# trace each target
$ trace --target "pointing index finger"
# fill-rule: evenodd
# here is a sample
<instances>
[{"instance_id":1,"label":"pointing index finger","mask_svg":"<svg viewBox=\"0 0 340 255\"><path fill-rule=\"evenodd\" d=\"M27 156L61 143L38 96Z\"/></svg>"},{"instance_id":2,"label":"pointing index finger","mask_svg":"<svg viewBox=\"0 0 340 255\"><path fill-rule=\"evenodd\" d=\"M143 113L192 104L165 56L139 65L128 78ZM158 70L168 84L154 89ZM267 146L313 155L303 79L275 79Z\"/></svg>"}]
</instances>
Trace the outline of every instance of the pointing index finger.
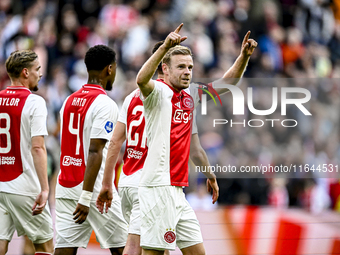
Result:
<instances>
[{"instance_id":1,"label":"pointing index finger","mask_svg":"<svg viewBox=\"0 0 340 255\"><path fill-rule=\"evenodd\" d=\"M180 33L179 32L183 26L183 23L181 23L175 30L174 32L176 33Z\"/></svg>"},{"instance_id":2,"label":"pointing index finger","mask_svg":"<svg viewBox=\"0 0 340 255\"><path fill-rule=\"evenodd\" d=\"M246 42L247 43L248 40L250 35L251 31L248 31L243 40L242 44L243 46Z\"/></svg>"}]
</instances>

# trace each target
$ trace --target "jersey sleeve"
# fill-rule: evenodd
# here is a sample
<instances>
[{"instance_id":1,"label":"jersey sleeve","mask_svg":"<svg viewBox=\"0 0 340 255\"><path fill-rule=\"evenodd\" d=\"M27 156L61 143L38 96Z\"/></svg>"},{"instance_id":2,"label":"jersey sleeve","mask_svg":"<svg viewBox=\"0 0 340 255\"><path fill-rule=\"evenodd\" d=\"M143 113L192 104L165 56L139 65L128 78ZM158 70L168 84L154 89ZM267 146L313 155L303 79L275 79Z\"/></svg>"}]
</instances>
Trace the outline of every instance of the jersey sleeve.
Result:
<instances>
[{"instance_id":1,"label":"jersey sleeve","mask_svg":"<svg viewBox=\"0 0 340 255\"><path fill-rule=\"evenodd\" d=\"M105 95L99 95L94 102L96 104L95 109L93 113L93 122L91 130L90 139L103 139L110 140L111 136L112 136L112 132L116 124L118 117L118 108L115 102Z\"/></svg>"},{"instance_id":2,"label":"jersey sleeve","mask_svg":"<svg viewBox=\"0 0 340 255\"><path fill-rule=\"evenodd\" d=\"M33 105L34 105L30 118L31 118L31 127L30 125L31 131L31 137L38 136L46 136L48 135L47 128L47 110L45 101L42 97L35 95L31 95L34 96L33 102L34 101Z\"/></svg>"},{"instance_id":3,"label":"jersey sleeve","mask_svg":"<svg viewBox=\"0 0 340 255\"><path fill-rule=\"evenodd\" d=\"M142 94L141 92L140 97L143 102L144 107L147 108L153 108L157 107L160 103L162 99L162 96L163 88L165 85L160 82L154 80L154 86L155 84L153 91L145 98Z\"/></svg>"}]
</instances>

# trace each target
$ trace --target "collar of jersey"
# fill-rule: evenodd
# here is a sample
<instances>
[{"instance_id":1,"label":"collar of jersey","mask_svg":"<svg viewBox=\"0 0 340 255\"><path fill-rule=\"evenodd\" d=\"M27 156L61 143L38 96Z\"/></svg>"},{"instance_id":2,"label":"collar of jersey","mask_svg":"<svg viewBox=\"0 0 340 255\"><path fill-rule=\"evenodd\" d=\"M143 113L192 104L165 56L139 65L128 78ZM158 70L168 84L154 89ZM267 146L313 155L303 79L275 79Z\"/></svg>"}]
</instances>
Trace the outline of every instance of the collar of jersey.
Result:
<instances>
[{"instance_id":1,"label":"collar of jersey","mask_svg":"<svg viewBox=\"0 0 340 255\"><path fill-rule=\"evenodd\" d=\"M27 90L31 92L27 87L23 86L8 86L7 89L23 89Z\"/></svg>"},{"instance_id":2,"label":"collar of jersey","mask_svg":"<svg viewBox=\"0 0 340 255\"><path fill-rule=\"evenodd\" d=\"M157 81L159 81L165 84L166 85L173 91L176 96L180 96L183 95L182 90L180 92L176 91L173 87L168 84L162 79L157 79Z\"/></svg>"},{"instance_id":3,"label":"collar of jersey","mask_svg":"<svg viewBox=\"0 0 340 255\"><path fill-rule=\"evenodd\" d=\"M106 92L100 85L94 84L87 84L83 85L83 88L91 88L98 89L102 91L106 94Z\"/></svg>"}]
</instances>

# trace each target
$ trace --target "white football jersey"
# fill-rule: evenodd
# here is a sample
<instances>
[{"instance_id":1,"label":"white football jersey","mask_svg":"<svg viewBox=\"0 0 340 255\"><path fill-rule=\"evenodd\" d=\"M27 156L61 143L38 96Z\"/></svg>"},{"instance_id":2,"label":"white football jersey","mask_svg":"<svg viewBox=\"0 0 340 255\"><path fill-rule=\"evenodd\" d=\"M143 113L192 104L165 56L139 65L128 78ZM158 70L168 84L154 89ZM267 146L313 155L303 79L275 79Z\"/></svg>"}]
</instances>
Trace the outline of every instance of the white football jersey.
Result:
<instances>
[{"instance_id":1,"label":"white football jersey","mask_svg":"<svg viewBox=\"0 0 340 255\"><path fill-rule=\"evenodd\" d=\"M41 190L39 180L35 169L31 152L31 138L35 136L44 136L48 135L46 125L47 111L46 104L43 98L30 92L30 90L22 86L11 86L0 92L0 192L4 192L29 196L35 196L39 194Z\"/></svg>"},{"instance_id":2,"label":"white football jersey","mask_svg":"<svg viewBox=\"0 0 340 255\"><path fill-rule=\"evenodd\" d=\"M140 182L140 186L160 186L164 185L183 186L188 186L188 162L190 149L191 129L191 125L193 117L194 101L190 94L189 90L183 90L180 92L175 91L173 88L162 81L154 81L155 86L153 90L143 101L147 135L148 154L144 166Z\"/></svg>"},{"instance_id":3,"label":"white football jersey","mask_svg":"<svg viewBox=\"0 0 340 255\"><path fill-rule=\"evenodd\" d=\"M66 99L60 111L61 125L61 149L60 166L61 170L59 174L56 191L56 198L79 199L83 185L84 175L88 158L90 142L91 139L101 139L110 140L118 117L118 108L115 102L108 97L104 89L100 85L87 84ZM102 184L104 169L107 154L108 144L107 142L103 150L102 162L94 187L92 200L96 200L101 188ZM114 192L114 196L113 200L119 199L117 192Z\"/></svg>"}]
</instances>

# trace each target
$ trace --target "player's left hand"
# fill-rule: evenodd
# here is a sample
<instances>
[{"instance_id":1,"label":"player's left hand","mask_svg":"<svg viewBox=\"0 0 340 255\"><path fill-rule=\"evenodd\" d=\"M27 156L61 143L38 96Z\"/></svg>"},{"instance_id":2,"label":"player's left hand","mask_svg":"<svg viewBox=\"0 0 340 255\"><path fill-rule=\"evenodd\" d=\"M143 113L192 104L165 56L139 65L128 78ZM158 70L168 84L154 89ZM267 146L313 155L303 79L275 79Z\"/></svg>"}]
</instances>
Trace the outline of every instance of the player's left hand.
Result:
<instances>
[{"instance_id":1,"label":"player's left hand","mask_svg":"<svg viewBox=\"0 0 340 255\"><path fill-rule=\"evenodd\" d=\"M108 211L111 206L112 201L113 197L113 191L111 186L107 186L103 185L101 190L96 201L96 206L101 214L103 214L104 210L107 214L108 212ZM106 210L105 207L105 203L106 205Z\"/></svg>"},{"instance_id":2,"label":"player's left hand","mask_svg":"<svg viewBox=\"0 0 340 255\"><path fill-rule=\"evenodd\" d=\"M241 54L246 57L250 57L253 53L255 48L257 47L258 43L253 39L249 39L250 33L252 32L248 31L243 40L241 48Z\"/></svg>"},{"instance_id":3,"label":"player's left hand","mask_svg":"<svg viewBox=\"0 0 340 255\"><path fill-rule=\"evenodd\" d=\"M37 215L42 213L46 205L48 198L49 191L41 191L36 198L33 206L32 207L32 216Z\"/></svg>"},{"instance_id":4,"label":"player's left hand","mask_svg":"<svg viewBox=\"0 0 340 255\"><path fill-rule=\"evenodd\" d=\"M81 224L86 220L88 213L89 215L89 207L83 205L78 203L76 209L73 214L76 216L72 219L76 221L74 222L77 223Z\"/></svg>"},{"instance_id":5,"label":"player's left hand","mask_svg":"<svg viewBox=\"0 0 340 255\"><path fill-rule=\"evenodd\" d=\"M216 178L209 178L211 179L207 179L207 188L208 192L212 192L210 191L213 190L212 201L213 205L216 202L219 196L219 189Z\"/></svg>"}]
</instances>

